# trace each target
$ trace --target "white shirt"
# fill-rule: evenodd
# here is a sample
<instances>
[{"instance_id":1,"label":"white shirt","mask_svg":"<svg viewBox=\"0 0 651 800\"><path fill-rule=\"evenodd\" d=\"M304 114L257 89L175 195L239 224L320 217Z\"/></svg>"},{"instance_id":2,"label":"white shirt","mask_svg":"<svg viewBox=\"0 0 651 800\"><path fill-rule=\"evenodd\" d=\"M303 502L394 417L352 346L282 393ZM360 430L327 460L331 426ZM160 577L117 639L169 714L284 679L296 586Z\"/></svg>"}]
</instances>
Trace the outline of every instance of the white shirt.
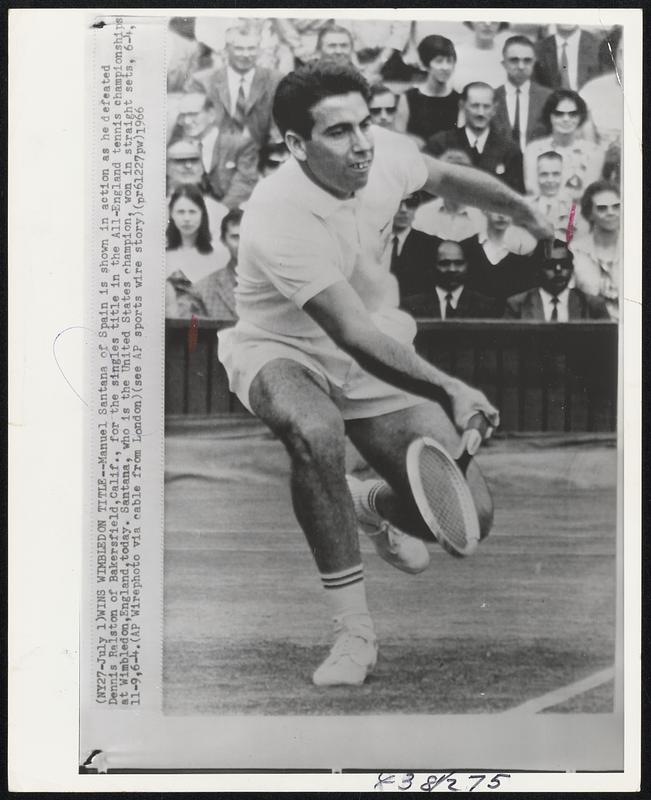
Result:
<instances>
[{"instance_id":1,"label":"white shirt","mask_svg":"<svg viewBox=\"0 0 651 800\"><path fill-rule=\"evenodd\" d=\"M565 38L561 37L558 33L554 34L556 45L559 74L562 70L561 65L562 61L563 45L567 45L566 49L568 66L568 76L570 88L576 91L578 82L578 57L579 41L581 29L577 28L569 37Z\"/></svg>"},{"instance_id":2,"label":"white shirt","mask_svg":"<svg viewBox=\"0 0 651 800\"><path fill-rule=\"evenodd\" d=\"M450 292L449 290L436 286L435 288L438 296L441 315L441 319L446 319L447 294L451 294L450 303L451 307L456 311L458 305L459 299L464 287L463 285Z\"/></svg>"},{"instance_id":3,"label":"white shirt","mask_svg":"<svg viewBox=\"0 0 651 800\"><path fill-rule=\"evenodd\" d=\"M209 173L212 166L212 159L214 150L219 134L219 130L216 126L212 126L205 136L200 139L203 166L206 173Z\"/></svg>"},{"instance_id":4,"label":"white shirt","mask_svg":"<svg viewBox=\"0 0 651 800\"><path fill-rule=\"evenodd\" d=\"M484 226L484 216L478 209L464 206L451 213L445 206L443 198L438 197L419 206L414 217L413 228L433 236L437 236L442 239L459 242L480 232Z\"/></svg>"},{"instance_id":5,"label":"white shirt","mask_svg":"<svg viewBox=\"0 0 651 800\"><path fill-rule=\"evenodd\" d=\"M490 132L490 128L488 127L479 135L475 134L467 125L464 129L467 139L471 147L476 147L477 151L481 154L485 146L488 136Z\"/></svg>"},{"instance_id":6,"label":"white shirt","mask_svg":"<svg viewBox=\"0 0 651 800\"><path fill-rule=\"evenodd\" d=\"M505 90L505 97L508 115L511 127L515 127L515 121L516 101L518 88L520 92L519 99L519 126L520 134L519 145L522 153L526 145L526 135L529 107L530 81L527 81L520 87L516 87L508 81L504 84Z\"/></svg>"},{"instance_id":7,"label":"white shirt","mask_svg":"<svg viewBox=\"0 0 651 800\"><path fill-rule=\"evenodd\" d=\"M226 69L230 99L231 101L230 112L231 116L235 118L237 100L241 85L243 85L245 98L248 99L251 90L251 86L255 71L254 67L247 72L242 74L234 70L229 66Z\"/></svg>"},{"instance_id":8,"label":"white shirt","mask_svg":"<svg viewBox=\"0 0 651 800\"><path fill-rule=\"evenodd\" d=\"M621 237L618 243L618 247L614 254L610 253L606 256L596 246L592 235L588 235L573 240L570 246L574 256L574 274L576 286L587 294L598 295L605 300L611 319L619 320L619 296L621 249Z\"/></svg>"},{"instance_id":9,"label":"white shirt","mask_svg":"<svg viewBox=\"0 0 651 800\"><path fill-rule=\"evenodd\" d=\"M397 247L397 252L399 256L401 254L407 237L411 231L411 226L401 231L397 232L392 232L390 239L391 245L389 249L389 256L391 255L393 247L393 241L396 237L398 238Z\"/></svg>"},{"instance_id":10,"label":"white shirt","mask_svg":"<svg viewBox=\"0 0 651 800\"><path fill-rule=\"evenodd\" d=\"M566 323L569 319L569 288L566 288L557 296L558 302L556 306L557 310L557 321ZM546 321L551 321L552 313L554 308L553 295L548 292L541 287L539 292L543 307L544 317Z\"/></svg>"},{"instance_id":11,"label":"white shirt","mask_svg":"<svg viewBox=\"0 0 651 800\"><path fill-rule=\"evenodd\" d=\"M303 309L304 304L321 291L340 281L347 281L357 292L370 312L391 307L393 303L391 276L388 269L387 251L391 245L393 219L403 198L422 188L427 178L427 167L415 144L407 137L378 127L374 132L375 154L366 186L350 199L338 199L318 186L304 174L296 160L291 158L255 187L242 220L236 296L240 329L261 331L266 336L277 334L298 339L324 339L324 331Z\"/></svg>"}]
</instances>

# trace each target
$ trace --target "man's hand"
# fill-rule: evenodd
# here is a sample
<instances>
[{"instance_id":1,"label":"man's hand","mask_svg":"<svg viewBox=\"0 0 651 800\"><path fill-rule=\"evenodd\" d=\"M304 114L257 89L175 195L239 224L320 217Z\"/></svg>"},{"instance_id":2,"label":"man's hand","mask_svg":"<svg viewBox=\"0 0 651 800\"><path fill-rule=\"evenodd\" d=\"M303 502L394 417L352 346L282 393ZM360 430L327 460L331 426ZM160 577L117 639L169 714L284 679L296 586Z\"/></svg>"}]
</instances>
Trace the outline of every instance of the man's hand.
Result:
<instances>
[{"instance_id":1,"label":"man's hand","mask_svg":"<svg viewBox=\"0 0 651 800\"><path fill-rule=\"evenodd\" d=\"M445 390L451 400L454 422L458 429L462 431L466 428L468 421L478 412L482 412L491 425L484 438L489 438L493 429L499 425L499 412L490 403L482 392L469 386L461 381L455 380L445 386Z\"/></svg>"}]
</instances>

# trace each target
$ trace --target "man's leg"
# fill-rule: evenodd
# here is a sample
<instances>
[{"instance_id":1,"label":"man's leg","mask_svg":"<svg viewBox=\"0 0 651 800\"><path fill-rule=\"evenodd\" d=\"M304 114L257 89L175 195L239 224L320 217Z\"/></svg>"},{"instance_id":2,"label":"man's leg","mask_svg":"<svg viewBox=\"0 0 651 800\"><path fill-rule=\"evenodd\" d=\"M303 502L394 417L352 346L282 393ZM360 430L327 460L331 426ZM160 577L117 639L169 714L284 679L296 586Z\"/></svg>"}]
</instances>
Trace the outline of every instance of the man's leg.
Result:
<instances>
[{"instance_id":1,"label":"man's leg","mask_svg":"<svg viewBox=\"0 0 651 800\"><path fill-rule=\"evenodd\" d=\"M450 453L455 454L459 448L460 439L451 421L439 404L432 402L425 402L407 409L375 417L348 421L346 426L348 435L363 456L388 484L379 489L373 499L378 512L399 528L421 538L431 541L433 537L417 509L409 486L406 467L406 453L410 443L419 436L428 436L440 442ZM493 507L489 491L477 464L473 461L469 466L466 476L476 505L479 518L481 537L485 537L490 530L493 518Z\"/></svg>"},{"instance_id":2,"label":"man's leg","mask_svg":"<svg viewBox=\"0 0 651 800\"><path fill-rule=\"evenodd\" d=\"M276 359L263 367L252 382L249 394L251 408L283 442L291 458L291 487L294 510L312 551L334 619L338 638L330 656L313 675L316 685L360 684L375 664L376 648L372 622L367 607L356 519L345 477L345 431L341 414L326 392L318 376L302 365L288 359Z\"/></svg>"}]
</instances>

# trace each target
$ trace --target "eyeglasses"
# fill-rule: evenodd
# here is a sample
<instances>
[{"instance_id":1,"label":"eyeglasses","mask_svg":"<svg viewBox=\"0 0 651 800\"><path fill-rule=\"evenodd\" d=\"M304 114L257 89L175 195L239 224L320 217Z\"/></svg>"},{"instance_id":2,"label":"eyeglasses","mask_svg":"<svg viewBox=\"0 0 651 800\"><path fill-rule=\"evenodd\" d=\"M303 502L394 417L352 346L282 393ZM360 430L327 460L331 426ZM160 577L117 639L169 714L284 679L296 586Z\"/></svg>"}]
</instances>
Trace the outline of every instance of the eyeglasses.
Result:
<instances>
[{"instance_id":1,"label":"eyeglasses","mask_svg":"<svg viewBox=\"0 0 651 800\"><path fill-rule=\"evenodd\" d=\"M175 163L195 164L200 161L200 157L188 157L186 158L170 158L169 160Z\"/></svg>"},{"instance_id":2,"label":"eyeglasses","mask_svg":"<svg viewBox=\"0 0 651 800\"><path fill-rule=\"evenodd\" d=\"M521 63L527 65L534 64L534 58L526 58L510 57L506 59L507 63L515 65Z\"/></svg>"},{"instance_id":3,"label":"eyeglasses","mask_svg":"<svg viewBox=\"0 0 651 800\"><path fill-rule=\"evenodd\" d=\"M393 115L397 110L397 106L392 106L388 107L371 108L369 109L371 116L375 117L380 115L383 111Z\"/></svg>"},{"instance_id":4,"label":"eyeglasses","mask_svg":"<svg viewBox=\"0 0 651 800\"><path fill-rule=\"evenodd\" d=\"M610 205L595 205L595 210L601 213L604 213L611 210L614 211L619 211L621 206L620 202Z\"/></svg>"},{"instance_id":5,"label":"eyeglasses","mask_svg":"<svg viewBox=\"0 0 651 800\"><path fill-rule=\"evenodd\" d=\"M563 111L555 110L551 112L552 116L559 117L567 117L574 118L579 116L579 111L577 110L567 111Z\"/></svg>"},{"instance_id":6,"label":"eyeglasses","mask_svg":"<svg viewBox=\"0 0 651 800\"><path fill-rule=\"evenodd\" d=\"M467 263L465 259L437 259L437 266L447 267L452 266L463 266Z\"/></svg>"},{"instance_id":7,"label":"eyeglasses","mask_svg":"<svg viewBox=\"0 0 651 800\"><path fill-rule=\"evenodd\" d=\"M400 204L403 204L409 208L417 208L420 203L420 199L417 197L407 197L402 200Z\"/></svg>"}]
</instances>

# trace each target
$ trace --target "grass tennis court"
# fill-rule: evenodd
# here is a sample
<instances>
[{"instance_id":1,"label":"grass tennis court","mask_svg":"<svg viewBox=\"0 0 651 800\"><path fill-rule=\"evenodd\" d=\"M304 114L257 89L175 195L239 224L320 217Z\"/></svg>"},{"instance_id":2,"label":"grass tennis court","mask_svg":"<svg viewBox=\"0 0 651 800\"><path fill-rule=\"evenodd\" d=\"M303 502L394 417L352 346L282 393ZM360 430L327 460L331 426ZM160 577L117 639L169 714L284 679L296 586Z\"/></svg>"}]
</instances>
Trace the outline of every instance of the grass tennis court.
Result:
<instances>
[{"instance_id":1,"label":"grass tennis court","mask_svg":"<svg viewBox=\"0 0 651 800\"><path fill-rule=\"evenodd\" d=\"M431 566L418 576L405 575L381 561L366 539L362 543L369 605L379 638L380 656L376 670L363 687L318 689L311 684L311 673L327 653L331 642L328 612L310 552L294 518L289 497L288 461L283 447L254 420L169 421L166 439L166 477L164 711L176 715L288 714L475 713L505 711L569 686L568 694L551 695L547 712L610 712L613 707L613 682L607 672L615 659L616 450L614 436L545 435L494 440L477 457L495 498L495 525L492 533L469 560L453 559L433 544ZM596 684L584 690L579 682L596 675Z\"/></svg>"}]
</instances>

